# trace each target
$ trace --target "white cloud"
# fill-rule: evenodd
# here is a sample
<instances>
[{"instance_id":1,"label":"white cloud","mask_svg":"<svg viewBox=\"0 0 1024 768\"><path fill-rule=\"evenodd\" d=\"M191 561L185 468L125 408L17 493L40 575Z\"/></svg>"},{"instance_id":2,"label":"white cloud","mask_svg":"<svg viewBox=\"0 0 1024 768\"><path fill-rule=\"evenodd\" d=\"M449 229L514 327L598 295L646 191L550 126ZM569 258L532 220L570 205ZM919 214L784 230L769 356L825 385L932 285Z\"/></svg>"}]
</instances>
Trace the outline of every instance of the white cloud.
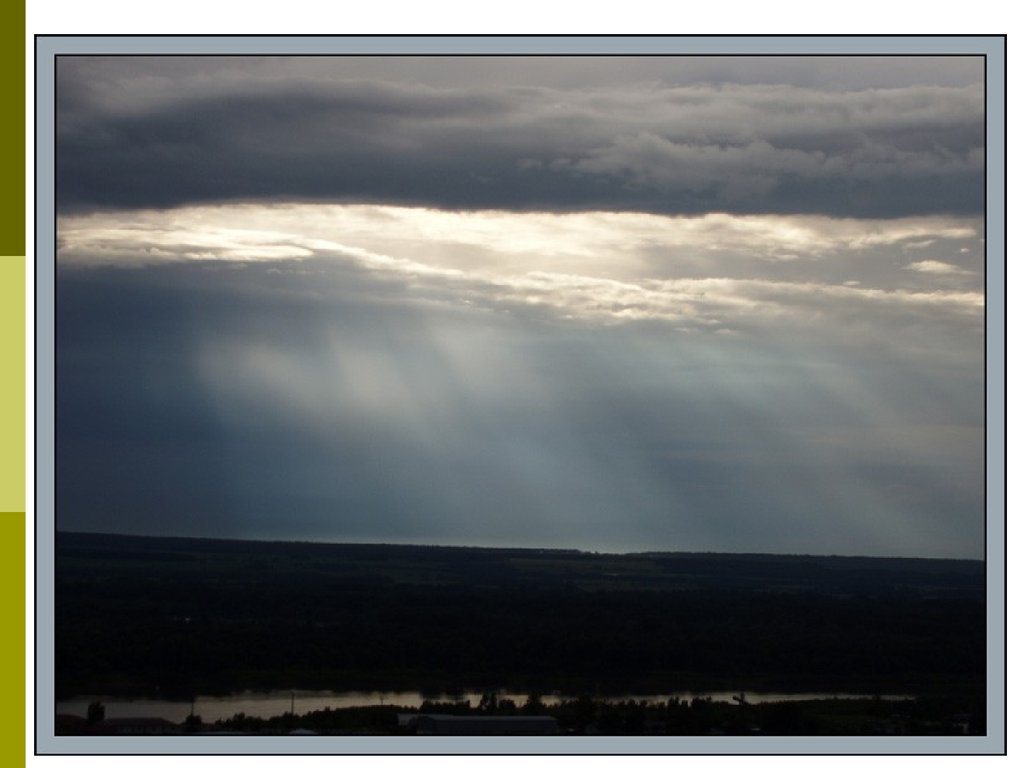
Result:
<instances>
[{"instance_id":1,"label":"white cloud","mask_svg":"<svg viewBox=\"0 0 1024 768\"><path fill-rule=\"evenodd\" d=\"M393 206L308 204L270 205L246 204L61 216L58 223L60 260L67 264L111 264L148 261L147 248L164 257L207 251L227 260L301 257L344 248L358 248L440 266L468 269L485 265L501 272L552 268L592 273L624 274L636 269L645 250L676 247L687 255L733 255L760 260L793 261L912 242L920 250L947 240L977 239L980 225L974 219L959 217L915 217L887 220L847 219L802 215L737 215L718 213L690 216L597 212L567 213L523 213L504 211L460 212Z\"/></svg>"},{"instance_id":2,"label":"white cloud","mask_svg":"<svg viewBox=\"0 0 1024 768\"><path fill-rule=\"evenodd\" d=\"M953 264L935 260L925 260L910 263L905 269L928 274L946 276L963 276L976 274L968 270L965 270Z\"/></svg>"},{"instance_id":3,"label":"white cloud","mask_svg":"<svg viewBox=\"0 0 1024 768\"><path fill-rule=\"evenodd\" d=\"M503 211L455 212L394 206L290 205L213 206L61 217L59 261L64 266L132 266L193 260L288 262L317 258L335 259L419 288L410 298L484 307L516 307L547 311L560 318L609 324L659 320L681 328L750 328L766 323L801 323L823 314L930 311L938 317L976 316L984 302L980 285L964 284L956 291L935 291L928 276L973 276L967 270L936 260L920 260L900 270L895 260L906 246L926 254L951 241L977 238L977 225L971 220L943 217L878 220L832 219L820 216L741 216L718 213L687 217L632 213L519 213Z\"/></svg>"}]
</instances>

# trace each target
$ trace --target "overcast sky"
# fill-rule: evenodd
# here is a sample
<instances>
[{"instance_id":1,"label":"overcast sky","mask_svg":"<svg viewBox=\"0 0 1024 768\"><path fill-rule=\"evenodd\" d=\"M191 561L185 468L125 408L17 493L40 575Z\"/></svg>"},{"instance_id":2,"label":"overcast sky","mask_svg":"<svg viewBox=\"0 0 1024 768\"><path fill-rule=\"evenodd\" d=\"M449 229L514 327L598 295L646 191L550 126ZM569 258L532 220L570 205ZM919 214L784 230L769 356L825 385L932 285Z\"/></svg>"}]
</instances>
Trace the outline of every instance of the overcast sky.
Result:
<instances>
[{"instance_id":1,"label":"overcast sky","mask_svg":"<svg viewBox=\"0 0 1024 768\"><path fill-rule=\"evenodd\" d=\"M117 58L58 60L57 503L60 529L176 535L561 547L614 551L665 550L981 557L983 550L984 88L981 58Z\"/></svg>"}]
</instances>

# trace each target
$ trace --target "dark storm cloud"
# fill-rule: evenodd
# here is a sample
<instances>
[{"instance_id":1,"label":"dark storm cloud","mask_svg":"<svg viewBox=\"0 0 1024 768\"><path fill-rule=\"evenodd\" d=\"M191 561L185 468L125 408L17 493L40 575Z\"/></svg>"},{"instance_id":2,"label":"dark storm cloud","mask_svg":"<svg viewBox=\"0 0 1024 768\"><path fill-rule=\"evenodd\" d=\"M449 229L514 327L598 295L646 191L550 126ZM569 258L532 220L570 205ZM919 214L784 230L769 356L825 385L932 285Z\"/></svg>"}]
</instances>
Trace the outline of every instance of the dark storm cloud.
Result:
<instances>
[{"instance_id":1,"label":"dark storm cloud","mask_svg":"<svg viewBox=\"0 0 1024 768\"><path fill-rule=\"evenodd\" d=\"M613 62L599 59L493 60L280 59L192 60L64 58L58 66L58 191L61 208L168 206L200 201L304 199L377 202L474 209L584 210L597 209L687 213L717 210L887 217L933 213L978 213L982 202L983 118L979 60L937 59L885 67L873 60L660 59Z\"/></svg>"}]
</instances>

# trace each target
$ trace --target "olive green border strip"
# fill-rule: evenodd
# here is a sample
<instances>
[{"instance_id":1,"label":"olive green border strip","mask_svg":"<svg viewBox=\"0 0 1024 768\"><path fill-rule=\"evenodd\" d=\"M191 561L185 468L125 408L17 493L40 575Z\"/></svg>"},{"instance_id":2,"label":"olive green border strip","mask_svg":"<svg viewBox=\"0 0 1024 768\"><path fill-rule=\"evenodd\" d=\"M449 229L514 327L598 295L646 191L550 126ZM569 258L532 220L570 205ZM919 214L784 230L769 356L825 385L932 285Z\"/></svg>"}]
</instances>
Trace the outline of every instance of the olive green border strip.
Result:
<instances>
[{"instance_id":1,"label":"olive green border strip","mask_svg":"<svg viewBox=\"0 0 1024 768\"><path fill-rule=\"evenodd\" d=\"M16 512L0 512L0 605L3 609L3 629L0 633L0 728L0 763L4 766L25 766L25 735L26 713L25 668L25 514Z\"/></svg>"},{"instance_id":2,"label":"olive green border strip","mask_svg":"<svg viewBox=\"0 0 1024 768\"><path fill-rule=\"evenodd\" d=\"M4 119L0 123L0 255L25 255L25 214L26 210L25 179L25 41L26 35L25 0L0 4L0 92L5 109Z\"/></svg>"}]
</instances>

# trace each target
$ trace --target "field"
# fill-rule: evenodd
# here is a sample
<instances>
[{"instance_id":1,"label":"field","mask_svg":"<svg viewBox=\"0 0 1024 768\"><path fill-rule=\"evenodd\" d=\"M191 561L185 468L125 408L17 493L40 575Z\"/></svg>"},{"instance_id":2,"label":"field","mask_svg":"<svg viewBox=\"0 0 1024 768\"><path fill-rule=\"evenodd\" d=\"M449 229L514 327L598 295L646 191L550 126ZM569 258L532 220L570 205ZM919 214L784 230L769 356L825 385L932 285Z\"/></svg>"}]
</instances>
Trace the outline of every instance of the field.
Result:
<instances>
[{"instance_id":1,"label":"field","mask_svg":"<svg viewBox=\"0 0 1024 768\"><path fill-rule=\"evenodd\" d=\"M984 690L984 565L978 561L664 553L609 555L573 551L239 541L59 533L56 542L56 681L58 697L87 694L178 697L261 689L408 690L443 692L485 688L585 695L727 689L848 692L950 696L980 704Z\"/></svg>"}]
</instances>

